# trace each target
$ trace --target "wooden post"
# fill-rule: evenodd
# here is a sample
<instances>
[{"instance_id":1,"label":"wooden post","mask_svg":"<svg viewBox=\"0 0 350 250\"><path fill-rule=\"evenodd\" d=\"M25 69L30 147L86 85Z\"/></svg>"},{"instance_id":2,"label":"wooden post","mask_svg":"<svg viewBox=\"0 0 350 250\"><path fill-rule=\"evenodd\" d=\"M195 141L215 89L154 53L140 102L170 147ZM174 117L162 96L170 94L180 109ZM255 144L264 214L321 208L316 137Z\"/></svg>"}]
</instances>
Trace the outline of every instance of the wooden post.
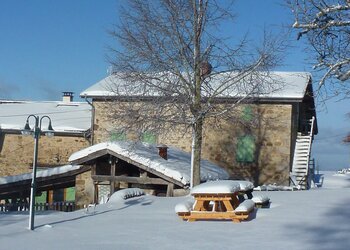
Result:
<instances>
[{"instance_id":1,"label":"wooden post","mask_svg":"<svg viewBox=\"0 0 350 250\"><path fill-rule=\"evenodd\" d=\"M99 196L98 191L99 193L98 186L98 182L94 182L94 198L93 202L96 203L98 203L98 198Z\"/></svg>"},{"instance_id":2,"label":"wooden post","mask_svg":"<svg viewBox=\"0 0 350 250\"><path fill-rule=\"evenodd\" d=\"M93 186L94 186L93 202L96 203L98 203L98 182L94 182ZM91 173L92 177L94 175L96 175L96 171L97 165L95 160L94 162L91 169Z\"/></svg>"},{"instance_id":3,"label":"wooden post","mask_svg":"<svg viewBox=\"0 0 350 250\"><path fill-rule=\"evenodd\" d=\"M174 188L174 184L173 183L169 183L167 186L167 190L166 195L168 197L172 197L173 195Z\"/></svg>"},{"instance_id":4,"label":"wooden post","mask_svg":"<svg viewBox=\"0 0 350 250\"><path fill-rule=\"evenodd\" d=\"M47 193L47 203L53 203L53 190L49 190Z\"/></svg>"},{"instance_id":5,"label":"wooden post","mask_svg":"<svg viewBox=\"0 0 350 250\"><path fill-rule=\"evenodd\" d=\"M116 164L117 160L114 156L110 155L111 172L110 174L113 178L115 176L116 168ZM110 182L110 196L114 193L115 189L115 180L112 179Z\"/></svg>"}]
</instances>

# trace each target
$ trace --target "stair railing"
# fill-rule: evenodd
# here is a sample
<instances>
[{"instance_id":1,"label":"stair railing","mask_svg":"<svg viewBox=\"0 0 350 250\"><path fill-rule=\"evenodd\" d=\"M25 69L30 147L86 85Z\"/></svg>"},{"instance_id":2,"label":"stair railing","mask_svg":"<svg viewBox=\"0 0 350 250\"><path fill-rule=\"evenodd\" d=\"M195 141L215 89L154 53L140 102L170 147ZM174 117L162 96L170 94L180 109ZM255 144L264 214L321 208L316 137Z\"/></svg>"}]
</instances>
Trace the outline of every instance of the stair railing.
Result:
<instances>
[{"instance_id":1,"label":"stair railing","mask_svg":"<svg viewBox=\"0 0 350 250\"><path fill-rule=\"evenodd\" d=\"M310 121L311 121L311 125L309 135L309 142L308 146L307 161L307 185L310 186L309 184L310 170L310 166L311 148L313 137L313 133L314 127L315 117L313 116Z\"/></svg>"}]
</instances>

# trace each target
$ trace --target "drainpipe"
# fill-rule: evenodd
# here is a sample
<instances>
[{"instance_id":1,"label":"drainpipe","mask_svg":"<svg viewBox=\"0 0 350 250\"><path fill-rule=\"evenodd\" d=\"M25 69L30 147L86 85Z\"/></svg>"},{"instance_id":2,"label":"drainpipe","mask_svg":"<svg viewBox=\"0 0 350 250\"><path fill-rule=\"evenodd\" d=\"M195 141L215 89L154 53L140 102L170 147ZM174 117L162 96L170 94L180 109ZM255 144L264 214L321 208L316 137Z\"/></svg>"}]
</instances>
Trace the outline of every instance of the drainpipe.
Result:
<instances>
[{"instance_id":1,"label":"drainpipe","mask_svg":"<svg viewBox=\"0 0 350 250\"><path fill-rule=\"evenodd\" d=\"M91 134L90 139L90 145L93 145L94 141L94 126L95 112L95 108L92 103L92 102L89 101L85 95L85 101L91 106L92 110L91 122L91 126L90 131L91 129L90 136Z\"/></svg>"}]
</instances>

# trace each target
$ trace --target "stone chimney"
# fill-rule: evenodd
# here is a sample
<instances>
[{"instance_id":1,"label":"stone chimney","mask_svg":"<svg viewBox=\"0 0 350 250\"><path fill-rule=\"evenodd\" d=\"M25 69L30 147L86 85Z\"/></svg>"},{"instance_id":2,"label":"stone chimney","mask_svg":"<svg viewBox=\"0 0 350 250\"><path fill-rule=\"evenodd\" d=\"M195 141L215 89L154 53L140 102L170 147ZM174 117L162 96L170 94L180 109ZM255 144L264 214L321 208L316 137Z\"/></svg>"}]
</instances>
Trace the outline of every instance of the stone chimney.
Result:
<instances>
[{"instance_id":1,"label":"stone chimney","mask_svg":"<svg viewBox=\"0 0 350 250\"><path fill-rule=\"evenodd\" d=\"M75 93L71 92L63 92L63 102L65 103L69 103L73 101L73 96L74 96L73 94Z\"/></svg>"},{"instance_id":2,"label":"stone chimney","mask_svg":"<svg viewBox=\"0 0 350 250\"><path fill-rule=\"evenodd\" d=\"M212 70L212 66L209 62L205 61L203 62L201 62L200 67L200 73L202 77L204 77L210 74Z\"/></svg>"},{"instance_id":3,"label":"stone chimney","mask_svg":"<svg viewBox=\"0 0 350 250\"><path fill-rule=\"evenodd\" d=\"M168 159L167 151L168 147L165 145L159 145L157 146L158 150L159 156L166 160Z\"/></svg>"}]
</instances>

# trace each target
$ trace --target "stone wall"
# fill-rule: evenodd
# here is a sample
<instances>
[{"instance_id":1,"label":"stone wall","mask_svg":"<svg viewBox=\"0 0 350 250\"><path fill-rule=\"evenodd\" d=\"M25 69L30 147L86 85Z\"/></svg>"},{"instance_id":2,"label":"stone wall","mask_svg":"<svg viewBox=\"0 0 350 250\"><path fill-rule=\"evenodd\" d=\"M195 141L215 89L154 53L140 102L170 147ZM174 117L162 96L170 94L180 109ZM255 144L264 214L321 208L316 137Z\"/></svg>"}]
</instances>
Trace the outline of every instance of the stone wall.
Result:
<instances>
[{"instance_id":1,"label":"stone wall","mask_svg":"<svg viewBox=\"0 0 350 250\"><path fill-rule=\"evenodd\" d=\"M216 125L213 127L211 122L207 121L204 129L202 153L202 158L207 159L225 168L231 174L232 178L239 179L248 179L252 181L256 184L271 183L275 183L285 185L289 185L289 173L291 164L292 138L296 133L296 126L292 125L293 115L293 109L291 104L262 104L260 105L249 105L252 107L254 119L250 122L244 124L240 121L235 123L229 123L222 121L215 121ZM106 102L94 102L95 110L94 135L94 142L97 143L111 139L111 132L114 128L113 121L110 116L110 103ZM191 152L191 130L186 131L185 128L178 127L176 132L157 135L157 143L162 143L175 146L187 152ZM247 134L253 135L255 142L255 158L254 162L246 163L238 163L236 157L238 138ZM240 112L245 108L243 106L234 112Z\"/></svg>"},{"instance_id":2,"label":"stone wall","mask_svg":"<svg viewBox=\"0 0 350 250\"><path fill-rule=\"evenodd\" d=\"M91 170L76 176L76 193L75 198L76 206L79 208L83 208L85 204L86 205L94 203L94 186L93 181L91 177Z\"/></svg>"},{"instance_id":3,"label":"stone wall","mask_svg":"<svg viewBox=\"0 0 350 250\"><path fill-rule=\"evenodd\" d=\"M32 136L24 136L20 134L6 134L0 133L0 176L16 175L31 172L33 162L34 146L34 140ZM70 137L56 136L49 138L45 136L41 136L39 140L38 151L38 166L40 167L55 166L68 164L68 159L71 154L81 149L89 146L90 144L88 140L82 137Z\"/></svg>"}]
</instances>

